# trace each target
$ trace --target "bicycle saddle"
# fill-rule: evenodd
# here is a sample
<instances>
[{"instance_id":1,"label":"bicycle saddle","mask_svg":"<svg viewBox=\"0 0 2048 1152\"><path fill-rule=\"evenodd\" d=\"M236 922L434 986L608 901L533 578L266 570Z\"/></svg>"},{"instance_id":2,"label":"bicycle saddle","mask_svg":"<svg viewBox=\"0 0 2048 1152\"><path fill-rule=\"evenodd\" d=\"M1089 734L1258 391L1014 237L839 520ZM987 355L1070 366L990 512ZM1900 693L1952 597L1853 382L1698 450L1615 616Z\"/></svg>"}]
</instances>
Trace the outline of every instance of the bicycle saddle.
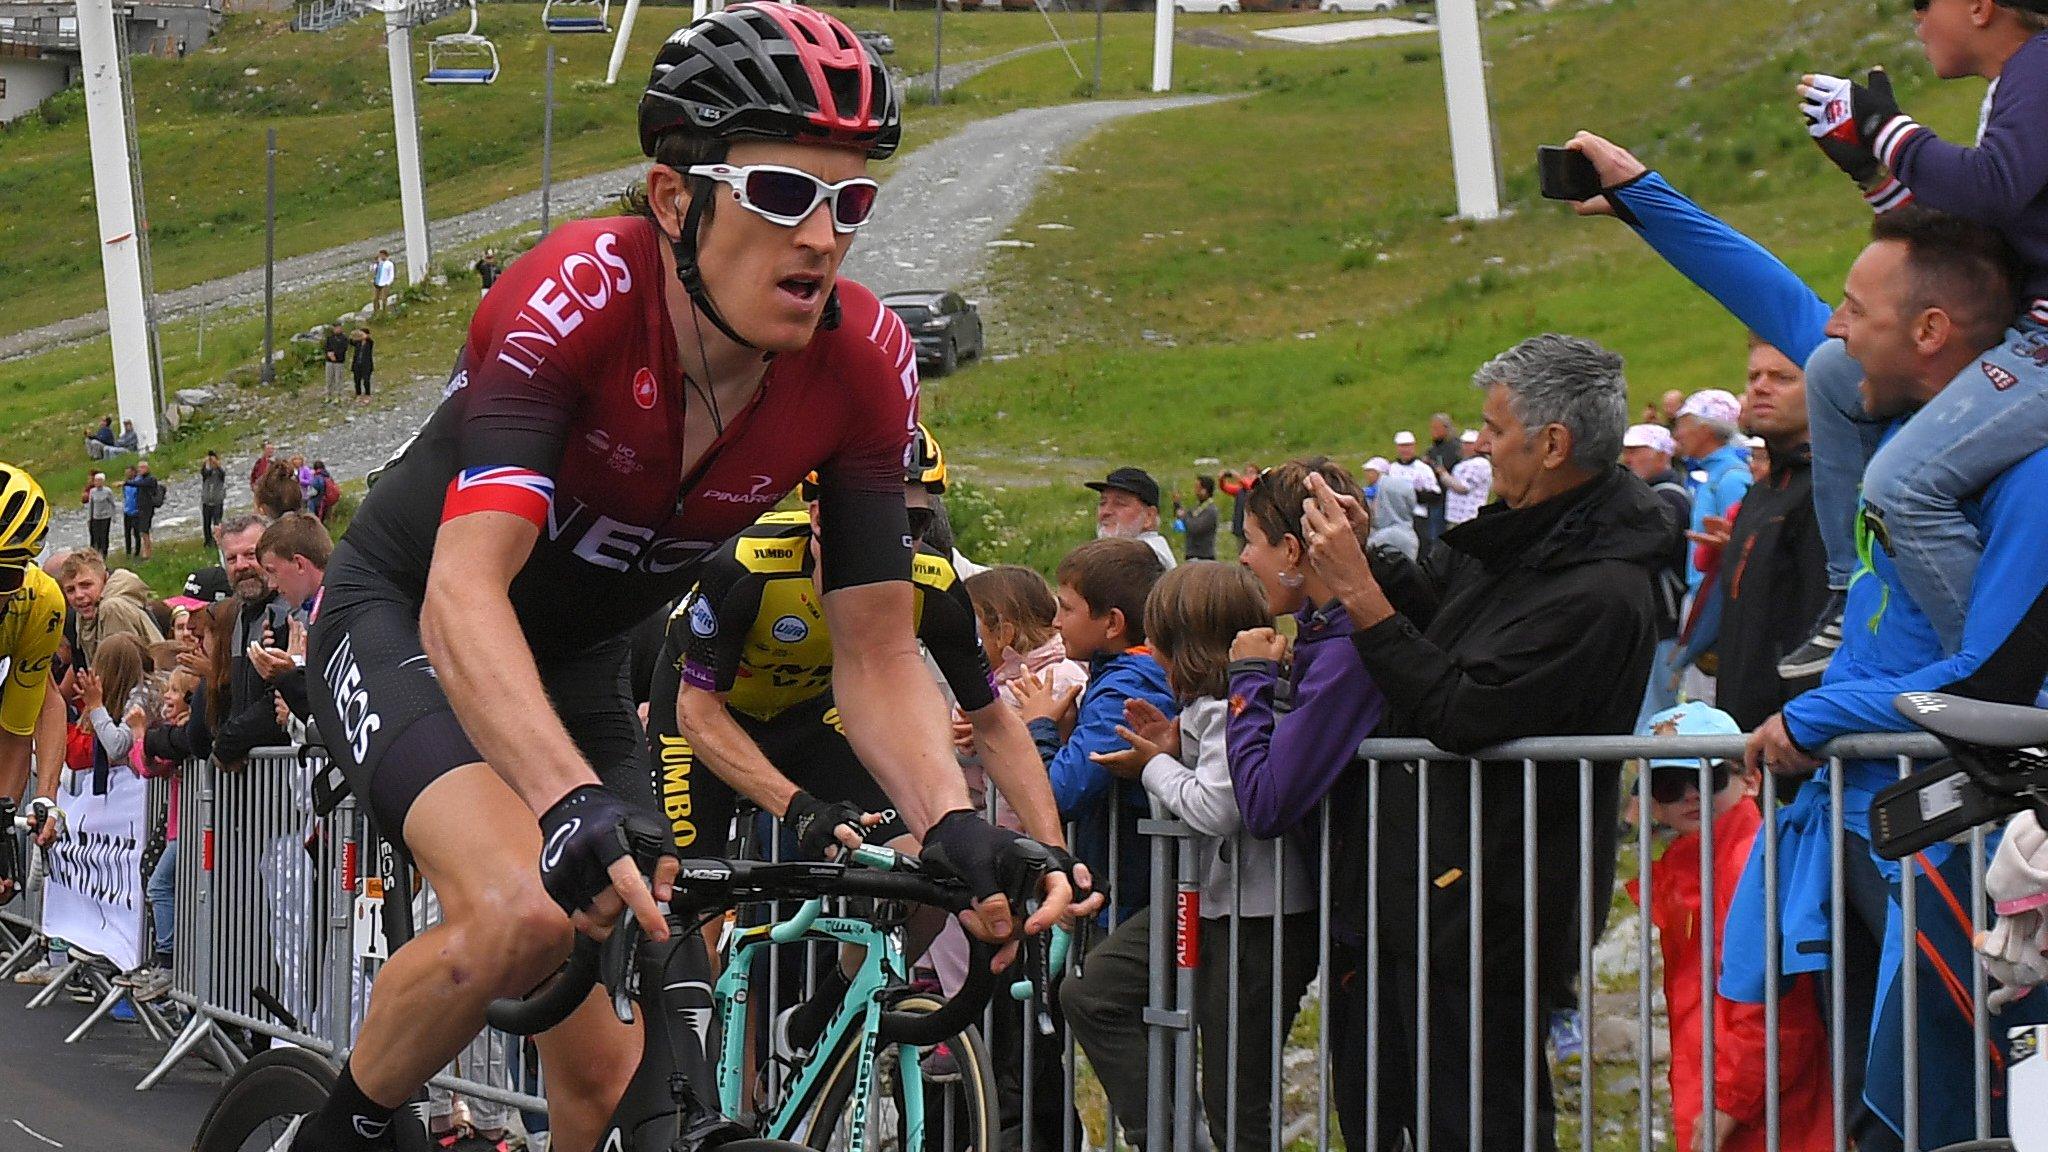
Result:
<instances>
[{"instance_id":1,"label":"bicycle saddle","mask_svg":"<svg viewBox=\"0 0 2048 1152\"><path fill-rule=\"evenodd\" d=\"M2048 745L2048 710L2029 706L1993 703L1943 693L1907 692L1894 697L1894 708L1904 717L1941 739L1982 748L2013 749Z\"/></svg>"}]
</instances>

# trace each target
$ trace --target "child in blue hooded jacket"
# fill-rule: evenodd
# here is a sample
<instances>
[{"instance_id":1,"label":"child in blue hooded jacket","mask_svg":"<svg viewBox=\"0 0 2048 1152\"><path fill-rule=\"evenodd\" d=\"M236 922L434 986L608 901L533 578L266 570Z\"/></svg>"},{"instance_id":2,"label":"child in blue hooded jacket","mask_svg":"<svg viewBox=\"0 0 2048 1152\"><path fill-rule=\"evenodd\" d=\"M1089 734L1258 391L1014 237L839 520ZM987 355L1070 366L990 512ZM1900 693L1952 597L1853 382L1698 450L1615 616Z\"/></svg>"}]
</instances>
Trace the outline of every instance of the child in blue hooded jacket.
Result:
<instances>
[{"instance_id":1,"label":"child in blue hooded jacket","mask_svg":"<svg viewBox=\"0 0 2048 1152\"><path fill-rule=\"evenodd\" d=\"M1164 670L1145 643L1144 605L1164 569L1152 548L1135 539L1109 538L1092 541L1071 551L1057 567L1058 611L1054 619L1069 658L1090 666L1086 688L1055 693L1028 674L1014 682L1020 710L1046 764L1061 817L1076 828L1070 840L1075 855L1092 870L1097 887L1111 892L1107 914L1117 924L1150 903L1149 847L1136 824L1150 812L1147 795L1137 782L1118 780L1090 756L1129 747L1115 729L1125 721L1125 702L1144 698L1169 717L1179 711Z\"/></svg>"}]
</instances>

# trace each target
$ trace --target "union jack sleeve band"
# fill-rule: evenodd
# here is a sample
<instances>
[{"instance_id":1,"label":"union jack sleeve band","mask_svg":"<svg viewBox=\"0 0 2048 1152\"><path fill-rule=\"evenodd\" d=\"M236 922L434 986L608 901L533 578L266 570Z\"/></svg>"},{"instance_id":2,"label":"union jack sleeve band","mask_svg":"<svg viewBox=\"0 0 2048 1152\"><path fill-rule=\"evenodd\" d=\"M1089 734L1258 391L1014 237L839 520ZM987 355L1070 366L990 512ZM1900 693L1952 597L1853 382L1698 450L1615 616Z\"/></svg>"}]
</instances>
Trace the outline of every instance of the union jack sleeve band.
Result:
<instances>
[{"instance_id":1,"label":"union jack sleeve band","mask_svg":"<svg viewBox=\"0 0 2048 1152\"><path fill-rule=\"evenodd\" d=\"M1879 130L1874 141L1874 152L1878 159L1896 173L1898 154L1906 141L1922 127L1909 116L1901 114L1886 122Z\"/></svg>"},{"instance_id":2,"label":"union jack sleeve band","mask_svg":"<svg viewBox=\"0 0 2048 1152\"><path fill-rule=\"evenodd\" d=\"M476 512L497 511L511 513L545 530L553 499L554 485L550 478L532 470L507 466L488 466L464 470L450 482L444 499L443 522Z\"/></svg>"},{"instance_id":3,"label":"union jack sleeve band","mask_svg":"<svg viewBox=\"0 0 2048 1152\"><path fill-rule=\"evenodd\" d=\"M1878 185L1863 193L1865 199L1874 212L1880 214L1903 206L1912 202L1913 197L1909 189L1895 178L1888 176Z\"/></svg>"}]
</instances>

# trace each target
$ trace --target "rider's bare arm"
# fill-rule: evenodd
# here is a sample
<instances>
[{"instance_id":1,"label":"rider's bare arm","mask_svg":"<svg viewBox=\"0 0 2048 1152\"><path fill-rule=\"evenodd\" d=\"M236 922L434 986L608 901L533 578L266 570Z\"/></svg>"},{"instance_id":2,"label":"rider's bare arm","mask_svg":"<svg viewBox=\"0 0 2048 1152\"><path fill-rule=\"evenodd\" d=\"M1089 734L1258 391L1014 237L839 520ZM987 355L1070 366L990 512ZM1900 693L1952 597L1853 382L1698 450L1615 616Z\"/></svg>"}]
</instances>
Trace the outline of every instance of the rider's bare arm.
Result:
<instances>
[{"instance_id":1,"label":"rider's bare arm","mask_svg":"<svg viewBox=\"0 0 2048 1152\"><path fill-rule=\"evenodd\" d=\"M698 756L722 781L777 818L783 817L798 788L770 762L753 739L740 727L727 708L725 694L698 688L685 682L679 689L676 706L678 727Z\"/></svg>"},{"instance_id":2,"label":"rider's bare arm","mask_svg":"<svg viewBox=\"0 0 2048 1152\"><path fill-rule=\"evenodd\" d=\"M18 797L27 782L33 742L33 737L0 731L0 796Z\"/></svg>"},{"instance_id":3,"label":"rider's bare arm","mask_svg":"<svg viewBox=\"0 0 2048 1152\"><path fill-rule=\"evenodd\" d=\"M1061 847L1067 844L1047 772L1030 736L1015 708L1000 700L968 713L983 766L1002 794L1021 817L1026 834L1044 844Z\"/></svg>"},{"instance_id":4,"label":"rider's bare arm","mask_svg":"<svg viewBox=\"0 0 2048 1152\"><path fill-rule=\"evenodd\" d=\"M908 581L886 581L831 590L824 596L823 607L834 644L834 695L851 745L890 798L912 833L921 837L941 815L970 806L964 778L953 757L947 709L919 649L910 624L914 618L913 587Z\"/></svg>"},{"instance_id":5,"label":"rider's bare arm","mask_svg":"<svg viewBox=\"0 0 2048 1152\"><path fill-rule=\"evenodd\" d=\"M509 598L509 586L528 558L540 531L533 522L507 512L479 511L444 522L439 528L421 616L421 640L440 683L468 735L491 766L537 814L545 811L572 789L600 782L560 721L542 685L538 669Z\"/></svg>"}]
</instances>

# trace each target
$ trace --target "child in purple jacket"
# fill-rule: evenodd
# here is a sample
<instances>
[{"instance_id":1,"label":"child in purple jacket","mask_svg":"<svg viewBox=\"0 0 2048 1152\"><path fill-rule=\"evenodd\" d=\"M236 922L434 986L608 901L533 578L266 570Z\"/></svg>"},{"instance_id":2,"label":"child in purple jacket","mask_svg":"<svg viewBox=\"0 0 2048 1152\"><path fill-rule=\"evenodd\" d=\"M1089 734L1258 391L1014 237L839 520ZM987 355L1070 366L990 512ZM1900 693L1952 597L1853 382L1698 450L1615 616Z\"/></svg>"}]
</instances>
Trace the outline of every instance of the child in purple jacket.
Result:
<instances>
[{"instance_id":1,"label":"child in purple jacket","mask_svg":"<svg viewBox=\"0 0 2048 1152\"><path fill-rule=\"evenodd\" d=\"M1834 76L1807 75L1799 86L1809 130L1831 160L1859 182L1874 208L1890 212L1909 202L1997 228L2020 263L2018 316L2002 339L1965 368L1880 450L1885 422L1868 423L1857 389L1864 373L1856 360L1899 355L1897 347L1847 347L1833 339L1815 349L1806 366L1816 512L1828 555L1829 583L1836 593L1813 640L1787 656L1779 671L1786 677L1819 674L1840 644L1842 598L1858 564L1853 532L1859 490L1910 595L1923 607L1947 654L1957 651L1982 547L1960 504L2048 439L2048 157L2048 0L2003 0L1977 8L1957 0L1915 0L1916 31L1937 76L1947 80L1975 75L1991 81L1974 147L1947 142L1900 110L1885 72L1872 70L1865 85Z\"/></svg>"}]
</instances>

